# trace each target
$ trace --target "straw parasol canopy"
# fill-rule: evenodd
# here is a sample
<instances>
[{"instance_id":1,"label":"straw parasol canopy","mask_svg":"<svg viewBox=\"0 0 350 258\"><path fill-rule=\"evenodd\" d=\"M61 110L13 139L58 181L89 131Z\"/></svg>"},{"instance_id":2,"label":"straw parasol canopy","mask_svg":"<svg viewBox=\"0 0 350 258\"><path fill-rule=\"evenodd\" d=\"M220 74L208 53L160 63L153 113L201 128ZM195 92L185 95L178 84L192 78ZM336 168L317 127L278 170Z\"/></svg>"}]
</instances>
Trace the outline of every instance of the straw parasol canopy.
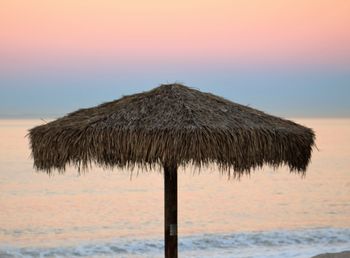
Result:
<instances>
[{"instance_id":1,"label":"straw parasol canopy","mask_svg":"<svg viewBox=\"0 0 350 258\"><path fill-rule=\"evenodd\" d=\"M37 169L51 173L53 168L63 172L68 164L85 170L93 163L108 168L137 166L144 168L159 166L164 167L164 216L165 258L178 258L177 220L177 168L181 165L192 164L200 167L213 163L217 164L221 170L239 176L265 164L275 167L285 164L293 171L304 173L310 159L315 136L312 130L293 122L269 115L255 109L234 103L221 97L199 91L180 84L171 84L160 86L150 91L129 96L91 108L81 109L49 123L31 129L29 134L34 165Z\"/></svg>"},{"instance_id":2,"label":"straw parasol canopy","mask_svg":"<svg viewBox=\"0 0 350 258\"><path fill-rule=\"evenodd\" d=\"M150 91L123 97L117 100L91 108L81 109L56 120L36 127L30 130L29 134L35 169L51 173L53 168L61 172L65 170L67 164L74 165L80 169L86 169L93 163L109 168L116 167L132 167L136 165L145 168L150 166L170 164L182 165L193 164L199 167L212 163L216 164L224 171L233 172L236 176L267 164L276 167L280 165L288 165L291 171L304 172L309 162L315 137L314 132L310 129L287 120L272 116L247 106L240 105L220 97L178 84L169 84L160 86Z\"/></svg>"}]
</instances>

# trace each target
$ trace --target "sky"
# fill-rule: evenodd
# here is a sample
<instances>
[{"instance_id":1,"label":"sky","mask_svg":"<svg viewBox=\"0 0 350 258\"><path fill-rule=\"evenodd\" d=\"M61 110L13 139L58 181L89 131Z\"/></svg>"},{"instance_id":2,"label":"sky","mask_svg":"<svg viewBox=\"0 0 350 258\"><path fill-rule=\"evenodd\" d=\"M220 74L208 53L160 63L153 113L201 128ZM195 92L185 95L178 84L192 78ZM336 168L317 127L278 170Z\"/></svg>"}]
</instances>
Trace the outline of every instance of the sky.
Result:
<instances>
[{"instance_id":1,"label":"sky","mask_svg":"<svg viewBox=\"0 0 350 258\"><path fill-rule=\"evenodd\" d=\"M287 117L350 117L350 1L346 0L188 0L167 1L161 0L130 0L126 1L108 0L0 0L0 117L56 117L79 108L92 106L130 94L151 89L162 83L180 82L204 91L208 91L239 103L261 109L269 113Z\"/></svg>"}]
</instances>

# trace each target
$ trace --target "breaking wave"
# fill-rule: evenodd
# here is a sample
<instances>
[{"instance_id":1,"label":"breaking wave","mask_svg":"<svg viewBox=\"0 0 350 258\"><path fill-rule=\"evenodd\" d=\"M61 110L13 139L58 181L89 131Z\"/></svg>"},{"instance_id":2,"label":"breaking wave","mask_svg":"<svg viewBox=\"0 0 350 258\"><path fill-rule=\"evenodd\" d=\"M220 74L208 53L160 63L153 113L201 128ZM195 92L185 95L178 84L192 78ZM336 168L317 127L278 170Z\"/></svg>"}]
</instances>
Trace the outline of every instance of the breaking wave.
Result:
<instances>
[{"instance_id":1,"label":"breaking wave","mask_svg":"<svg viewBox=\"0 0 350 258\"><path fill-rule=\"evenodd\" d=\"M179 252L181 257L210 257L221 258L225 257L252 258L275 258L279 257L290 258L301 258L310 257L317 254L325 252L336 252L350 249L350 229L322 228L315 229L291 230L248 232L225 234L211 234L184 236L179 239ZM120 238L107 241L83 242L73 246L68 244L63 246L39 247L19 247L14 245L10 246L0 244L0 257L10 258L11 257L122 257L128 258L133 257L163 257L164 240L155 238L141 239Z\"/></svg>"}]
</instances>

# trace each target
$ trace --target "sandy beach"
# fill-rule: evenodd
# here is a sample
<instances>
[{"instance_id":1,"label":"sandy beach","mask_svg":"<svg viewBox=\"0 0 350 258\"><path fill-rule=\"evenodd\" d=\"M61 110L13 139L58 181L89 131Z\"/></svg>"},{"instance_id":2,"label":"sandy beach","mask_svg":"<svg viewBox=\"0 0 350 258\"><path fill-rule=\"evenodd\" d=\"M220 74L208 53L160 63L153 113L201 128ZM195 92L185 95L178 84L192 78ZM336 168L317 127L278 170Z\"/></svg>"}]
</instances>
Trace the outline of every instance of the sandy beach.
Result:
<instances>
[{"instance_id":1,"label":"sandy beach","mask_svg":"<svg viewBox=\"0 0 350 258\"><path fill-rule=\"evenodd\" d=\"M328 253L322 254L312 257L313 258L349 258L350 256L350 251L343 251L345 252L335 253Z\"/></svg>"}]
</instances>

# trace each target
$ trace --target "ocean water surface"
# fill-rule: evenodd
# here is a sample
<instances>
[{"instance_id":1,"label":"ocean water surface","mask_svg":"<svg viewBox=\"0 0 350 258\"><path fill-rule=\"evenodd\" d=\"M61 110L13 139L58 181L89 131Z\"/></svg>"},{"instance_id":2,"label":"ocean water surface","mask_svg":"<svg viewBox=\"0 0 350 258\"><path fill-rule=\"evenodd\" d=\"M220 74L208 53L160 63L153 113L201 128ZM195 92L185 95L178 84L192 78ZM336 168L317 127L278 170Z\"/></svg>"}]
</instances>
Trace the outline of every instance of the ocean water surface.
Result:
<instances>
[{"instance_id":1,"label":"ocean water surface","mask_svg":"<svg viewBox=\"0 0 350 258\"><path fill-rule=\"evenodd\" d=\"M291 173L284 167L277 170L265 167L237 180L229 179L212 167L198 171L190 167L179 169L179 257L250 257L255 258L270 257L303 258L325 252L350 251L350 119L293 119L298 122L314 129L316 133L318 150L314 149L312 160L305 177ZM34 171L26 136L28 128L44 123L40 120L0 120L0 257L163 257L163 175L158 171L130 173L126 170L106 170L96 167L82 176L73 168L69 168L65 174L48 175Z\"/></svg>"}]
</instances>

